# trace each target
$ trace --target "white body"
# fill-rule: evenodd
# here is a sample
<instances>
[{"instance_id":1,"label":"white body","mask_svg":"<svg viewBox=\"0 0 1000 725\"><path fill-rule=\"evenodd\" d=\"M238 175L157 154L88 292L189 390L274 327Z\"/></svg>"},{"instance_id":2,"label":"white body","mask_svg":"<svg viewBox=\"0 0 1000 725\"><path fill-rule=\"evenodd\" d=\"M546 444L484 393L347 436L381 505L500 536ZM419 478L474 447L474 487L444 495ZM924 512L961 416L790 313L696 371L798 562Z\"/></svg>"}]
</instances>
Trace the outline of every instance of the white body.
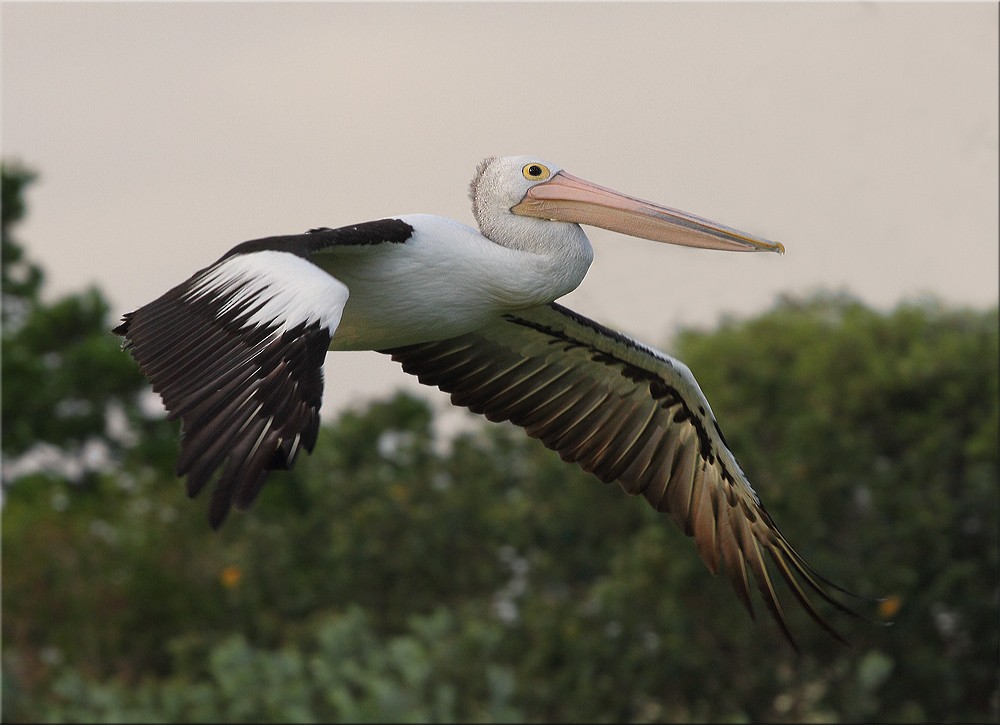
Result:
<instances>
[{"instance_id":1,"label":"white body","mask_svg":"<svg viewBox=\"0 0 1000 725\"><path fill-rule=\"evenodd\" d=\"M478 329L500 314L552 302L576 288L583 279L593 259L593 249L579 225L551 223L564 231L557 253L545 254L502 246L484 237L478 230L446 218L429 215L406 215L397 218L414 226L414 235L404 244L383 244L375 246L334 247L313 255L312 261L346 286L350 294L333 337L330 350L376 350L455 336Z\"/></svg>"}]
</instances>

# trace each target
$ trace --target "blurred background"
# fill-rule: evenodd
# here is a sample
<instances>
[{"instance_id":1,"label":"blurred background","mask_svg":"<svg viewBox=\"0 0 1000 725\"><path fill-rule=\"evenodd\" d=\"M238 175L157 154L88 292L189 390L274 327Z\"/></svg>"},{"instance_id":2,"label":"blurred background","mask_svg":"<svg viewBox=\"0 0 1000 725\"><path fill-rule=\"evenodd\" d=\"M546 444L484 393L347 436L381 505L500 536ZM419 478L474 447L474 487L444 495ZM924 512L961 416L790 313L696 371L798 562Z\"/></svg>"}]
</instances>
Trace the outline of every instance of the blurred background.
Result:
<instances>
[{"instance_id":1,"label":"blurred background","mask_svg":"<svg viewBox=\"0 0 1000 725\"><path fill-rule=\"evenodd\" d=\"M3 718L22 721L598 720L603 721L996 721L998 717L998 437L997 6L993 4L216 4L3 4L3 183ZM854 601L865 621L825 611L852 644L842 648L796 610L788 615L803 653L796 657L760 605L756 624L668 519L565 463L517 430L465 415L373 352L329 356L323 428L315 453L269 483L253 510L211 532L202 500L189 501L172 473L179 433L110 331L122 313L150 300L246 239L417 211L472 221L465 190L479 159L495 153L536 153L585 178L785 242L786 256L721 254L657 245L589 229L598 259L567 306L683 358L697 375L737 456L785 535L820 572L874 601Z\"/></svg>"}]
</instances>

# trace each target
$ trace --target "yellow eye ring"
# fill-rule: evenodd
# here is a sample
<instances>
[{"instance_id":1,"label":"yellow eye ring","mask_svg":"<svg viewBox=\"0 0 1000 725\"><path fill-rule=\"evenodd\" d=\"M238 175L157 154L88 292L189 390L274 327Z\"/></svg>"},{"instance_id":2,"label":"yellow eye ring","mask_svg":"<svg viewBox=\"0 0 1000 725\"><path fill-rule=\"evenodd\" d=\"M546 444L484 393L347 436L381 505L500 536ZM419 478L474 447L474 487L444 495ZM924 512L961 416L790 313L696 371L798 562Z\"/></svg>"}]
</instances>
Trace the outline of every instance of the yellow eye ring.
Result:
<instances>
[{"instance_id":1,"label":"yellow eye ring","mask_svg":"<svg viewBox=\"0 0 1000 725\"><path fill-rule=\"evenodd\" d=\"M531 163L524 166L522 170L522 173L525 179L531 181L542 181L549 178L551 172L545 165L538 163Z\"/></svg>"}]
</instances>

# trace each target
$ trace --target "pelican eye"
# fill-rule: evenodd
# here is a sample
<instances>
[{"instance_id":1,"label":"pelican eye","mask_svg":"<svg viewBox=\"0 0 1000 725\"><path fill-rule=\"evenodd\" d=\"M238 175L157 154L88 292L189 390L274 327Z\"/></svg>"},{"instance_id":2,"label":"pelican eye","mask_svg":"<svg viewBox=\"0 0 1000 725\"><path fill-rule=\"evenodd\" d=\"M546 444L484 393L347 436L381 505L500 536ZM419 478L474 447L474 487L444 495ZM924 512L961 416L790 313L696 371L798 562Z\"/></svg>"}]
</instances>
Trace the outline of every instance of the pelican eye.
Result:
<instances>
[{"instance_id":1,"label":"pelican eye","mask_svg":"<svg viewBox=\"0 0 1000 725\"><path fill-rule=\"evenodd\" d=\"M549 169L544 165L536 163L532 163L524 166L522 170L524 178L530 181L541 181L547 179L550 175Z\"/></svg>"}]
</instances>

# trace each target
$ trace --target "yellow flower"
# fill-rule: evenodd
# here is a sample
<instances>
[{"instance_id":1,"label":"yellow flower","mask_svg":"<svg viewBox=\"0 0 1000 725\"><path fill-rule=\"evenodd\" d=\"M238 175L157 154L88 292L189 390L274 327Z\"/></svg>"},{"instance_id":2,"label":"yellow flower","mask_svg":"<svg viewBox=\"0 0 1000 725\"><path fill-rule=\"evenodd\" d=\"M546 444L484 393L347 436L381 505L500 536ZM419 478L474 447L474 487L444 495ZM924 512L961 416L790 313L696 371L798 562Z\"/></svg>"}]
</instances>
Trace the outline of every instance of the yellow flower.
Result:
<instances>
[{"instance_id":1,"label":"yellow flower","mask_svg":"<svg viewBox=\"0 0 1000 725\"><path fill-rule=\"evenodd\" d=\"M223 586L228 589L231 589L237 586L241 581L243 574L242 570L238 567L234 565L230 565L225 567L220 574L220 581Z\"/></svg>"},{"instance_id":2,"label":"yellow flower","mask_svg":"<svg viewBox=\"0 0 1000 725\"><path fill-rule=\"evenodd\" d=\"M891 619L899 610L901 606L901 600L899 596L895 595L891 595L882 600L878 605L878 611L880 616L884 619Z\"/></svg>"}]
</instances>

